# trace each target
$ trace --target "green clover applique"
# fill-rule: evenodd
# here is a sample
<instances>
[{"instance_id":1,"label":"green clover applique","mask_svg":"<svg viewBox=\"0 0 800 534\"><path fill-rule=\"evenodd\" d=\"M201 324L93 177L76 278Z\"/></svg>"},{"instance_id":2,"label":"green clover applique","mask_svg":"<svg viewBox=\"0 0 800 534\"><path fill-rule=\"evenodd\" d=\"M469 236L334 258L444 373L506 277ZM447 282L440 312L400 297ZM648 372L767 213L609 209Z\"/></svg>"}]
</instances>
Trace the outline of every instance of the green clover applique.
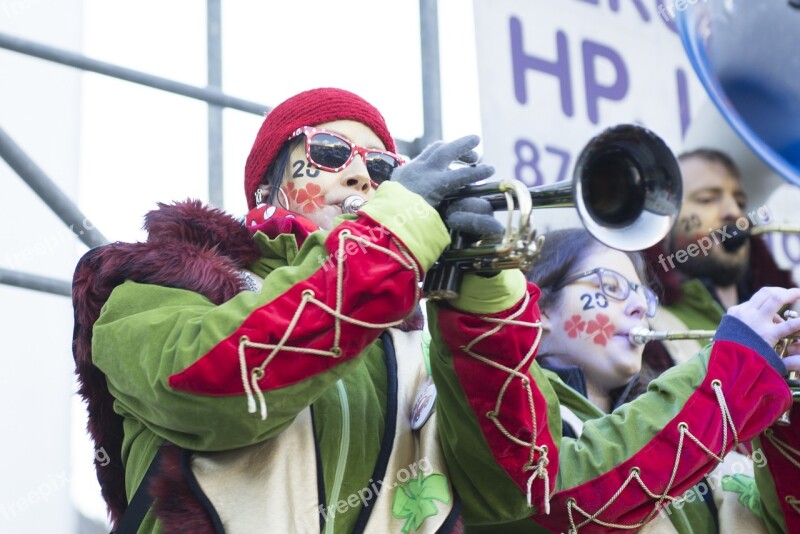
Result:
<instances>
[{"instance_id":1,"label":"green clover applique","mask_svg":"<svg viewBox=\"0 0 800 534\"><path fill-rule=\"evenodd\" d=\"M409 480L404 484L398 484L395 489L392 511L392 515L398 519L407 519L401 532L405 533L418 530L426 519L440 513L434 501L437 500L448 505L451 501L450 490L445 475L434 473L426 477L421 471L417 477Z\"/></svg>"},{"instance_id":2,"label":"green clover applique","mask_svg":"<svg viewBox=\"0 0 800 534\"><path fill-rule=\"evenodd\" d=\"M721 482L723 490L739 494L738 501L758 517L762 517L761 503L754 478L746 475L738 474L726 475L722 477Z\"/></svg>"}]
</instances>

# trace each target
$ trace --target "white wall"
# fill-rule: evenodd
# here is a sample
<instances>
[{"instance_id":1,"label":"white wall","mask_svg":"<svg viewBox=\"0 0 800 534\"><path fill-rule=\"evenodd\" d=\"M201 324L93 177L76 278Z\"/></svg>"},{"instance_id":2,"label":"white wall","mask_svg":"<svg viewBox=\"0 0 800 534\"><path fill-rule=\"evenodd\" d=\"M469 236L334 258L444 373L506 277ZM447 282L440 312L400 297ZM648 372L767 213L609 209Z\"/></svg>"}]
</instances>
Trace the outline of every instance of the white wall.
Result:
<instances>
[{"instance_id":1,"label":"white wall","mask_svg":"<svg viewBox=\"0 0 800 534\"><path fill-rule=\"evenodd\" d=\"M0 321L3 341L0 353L0 412L3 437L0 441L0 533L75 532L78 517L70 499L70 406L74 387L71 348L72 312L69 298L0 285ZM80 95L80 74L75 70L0 49L0 125L72 199L76 197L78 178ZM3 161L0 165L0 228L0 263L1 267L69 280L79 253L83 250L61 222ZM81 50L82 0L0 0L0 31L77 52Z\"/></svg>"}]
</instances>

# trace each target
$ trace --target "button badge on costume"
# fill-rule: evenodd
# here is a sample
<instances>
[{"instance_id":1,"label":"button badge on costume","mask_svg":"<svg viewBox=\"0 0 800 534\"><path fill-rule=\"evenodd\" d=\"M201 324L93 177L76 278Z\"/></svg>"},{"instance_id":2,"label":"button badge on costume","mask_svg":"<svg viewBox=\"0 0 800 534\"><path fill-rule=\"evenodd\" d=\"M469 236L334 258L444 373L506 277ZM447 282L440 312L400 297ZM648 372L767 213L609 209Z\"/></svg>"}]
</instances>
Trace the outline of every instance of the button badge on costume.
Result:
<instances>
[{"instance_id":1,"label":"button badge on costume","mask_svg":"<svg viewBox=\"0 0 800 534\"><path fill-rule=\"evenodd\" d=\"M434 409L437 392L432 378L428 376L419 387L417 391L416 398L412 412L410 421L412 429L416 430L422 427L429 418Z\"/></svg>"}]
</instances>

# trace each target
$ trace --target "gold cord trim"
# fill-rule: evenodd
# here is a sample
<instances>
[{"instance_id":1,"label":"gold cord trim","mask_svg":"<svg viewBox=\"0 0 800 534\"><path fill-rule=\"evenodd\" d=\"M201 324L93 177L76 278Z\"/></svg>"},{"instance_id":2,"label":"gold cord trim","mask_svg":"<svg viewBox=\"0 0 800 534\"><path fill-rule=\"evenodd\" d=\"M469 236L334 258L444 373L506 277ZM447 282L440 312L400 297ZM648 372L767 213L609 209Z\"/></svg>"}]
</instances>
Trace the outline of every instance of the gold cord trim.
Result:
<instances>
[{"instance_id":1,"label":"gold cord trim","mask_svg":"<svg viewBox=\"0 0 800 534\"><path fill-rule=\"evenodd\" d=\"M542 335L541 323L516 320L526 309L530 301L530 297L526 292L522 305L507 318L478 317L483 321L497 325L481 334L461 349L469 356L508 375L496 397L494 408L485 415L507 439L517 445L529 449L528 460L522 467L522 473L531 473L527 482L527 502L532 508L532 485L535 479L543 479L545 487L545 514L549 514L551 493L548 466L548 449L546 445L537 445L534 441L528 442L520 439L510 433L500 420L505 393L514 379L520 379L526 394L533 427L532 432L533 440L538 435L537 422L532 388L529 377L524 373L529 369ZM482 341L500 332L504 327L509 325L527 327L536 329L536 335L533 343L521 361L513 368L501 364L474 351L473 347Z\"/></svg>"},{"instance_id":2,"label":"gold cord trim","mask_svg":"<svg viewBox=\"0 0 800 534\"><path fill-rule=\"evenodd\" d=\"M800 452L775 436L774 431L769 427L765 432L767 439L773 444L780 454L796 467L800 469Z\"/></svg>"},{"instance_id":3,"label":"gold cord trim","mask_svg":"<svg viewBox=\"0 0 800 534\"><path fill-rule=\"evenodd\" d=\"M718 462L722 462L725 454L728 442L728 429L729 425L733 437L734 447L738 444L738 433L733 423L722 389L722 382L714 379L711 384L716 396L722 418L722 442L720 454L715 454L695 436L690 432L688 424L681 422L677 425L679 432L679 440L673 465L669 479L665 488L662 493L655 493L650 489L641 477L641 470L637 467L632 468L627 478L613 496L599 509L591 514L582 509L574 498L568 498L567 503L567 510L570 526L570 534L577 534L580 528L590 523L594 523L608 528L625 529L639 529L653 519L660 511L664 502L684 502L680 497L673 497L668 494L675 482L682 452L687 438L696 444L699 448ZM651 511L641 522L633 524L627 524L612 523L600 520L598 516L611 506L619 497L632 480L636 481L641 490L649 497L656 500ZM586 519L582 522L576 525L574 511Z\"/></svg>"},{"instance_id":4,"label":"gold cord trim","mask_svg":"<svg viewBox=\"0 0 800 534\"><path fill-rule=\"evenodd\" d=\"M343 322L371 329L381 330L402 324L403 320L384 323L371 323L342 314L344 291L344 282L345 246L349 240L382 253L399 263L404 269L413 271L415 278L415 297L418 302L421 296L420 284L422 277L419 268L410 252L394 237L390 236L392 242L399 250L400 254L358 236L354 236L347 228L338 234L338 247L335 255L337 259L336 290L336 304L334 309L318 299L310 288L302 292L300 301L284 334L276 344L251 342L248 336L242 336L239 341L238 351L242 383L248 401L248 413L256 413L255 397L258 398L262 421L267 419L267 407L265 398L258 384L266 375L266 368L279 352L292 352L324 357L339 358L343 352L339 345L341 338L341 326ZM298 323L302 313L308 305L313 305L321 309L334 318L334 345L328 350L323 350L291 346L287 343ZM245 352L247 348L270 351L261 364L247 371Z\"/></svg>"}]
</instances>

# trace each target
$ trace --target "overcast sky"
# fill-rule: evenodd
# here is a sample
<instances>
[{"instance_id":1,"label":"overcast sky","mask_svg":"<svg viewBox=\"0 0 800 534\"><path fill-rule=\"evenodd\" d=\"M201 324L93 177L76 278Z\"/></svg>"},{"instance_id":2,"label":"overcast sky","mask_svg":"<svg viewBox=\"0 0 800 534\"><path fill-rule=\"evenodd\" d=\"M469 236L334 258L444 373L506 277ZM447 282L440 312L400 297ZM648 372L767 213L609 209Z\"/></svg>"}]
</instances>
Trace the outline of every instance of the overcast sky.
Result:
<instances>
[{"instance_id":1,"label":"overcast sky","mask_svg":"<svg viewBox=\"0 0 800 534\"><path fill-rule=\"evenodd\" d=\"M366 0L339 2L307 0L300 2L226 2L223 13L223 90L232 95L272 106L299 91L323 85L345 87L363 96L381 109L395 138L411 140L422 135L422 117L418 1L406 0L379 5ZM135 239L144 236L139 231L142 215L158 202L194 197L207 198L206 104L89 73L84 82L80 203L94 224L110 239ZM190 0L123 2L85 1L84 54L198 86L206 84L204 3ZM480 121L471 1L440 0L441 52L445 137L452 138L468 133L479 133ZM224 154L225 208L240 215L246 209L242 188L243 164L262 118L230 109L224 113Z\"/></svg>"}]
</instances>

